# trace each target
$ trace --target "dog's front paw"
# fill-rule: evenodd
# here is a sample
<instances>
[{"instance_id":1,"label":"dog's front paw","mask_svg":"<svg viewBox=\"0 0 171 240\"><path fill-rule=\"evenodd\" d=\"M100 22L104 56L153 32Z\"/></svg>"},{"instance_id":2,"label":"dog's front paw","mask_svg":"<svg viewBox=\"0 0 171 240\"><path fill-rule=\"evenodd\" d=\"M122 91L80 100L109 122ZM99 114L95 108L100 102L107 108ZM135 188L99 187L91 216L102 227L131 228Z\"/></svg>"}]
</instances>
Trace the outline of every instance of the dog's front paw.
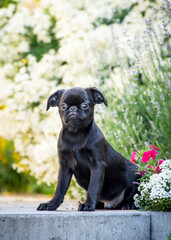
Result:
<instances>
[{"instance_id":1,"label":"dog's front paw","mask_svg":"<svg viewBox=\"0 0 171 240\"><path fill-rule=\"evenodd\" d=\"M41 211L48 210L49 211L56 210L58 206L52 202L48 202L46 203L42 203L38 206L37 210Z\"/></svg>"},{"instance_id":2,"label":"dog's front paw","mask_svg":"<svg viewBox=\"0 0 171 240\"><path fill-rule=\"evenodd\" d=\"M89 204L84 203L80 203L79 201L79 204L78 211L94 211L95 209L95 207Z\"/></svg>"}]
</instances>

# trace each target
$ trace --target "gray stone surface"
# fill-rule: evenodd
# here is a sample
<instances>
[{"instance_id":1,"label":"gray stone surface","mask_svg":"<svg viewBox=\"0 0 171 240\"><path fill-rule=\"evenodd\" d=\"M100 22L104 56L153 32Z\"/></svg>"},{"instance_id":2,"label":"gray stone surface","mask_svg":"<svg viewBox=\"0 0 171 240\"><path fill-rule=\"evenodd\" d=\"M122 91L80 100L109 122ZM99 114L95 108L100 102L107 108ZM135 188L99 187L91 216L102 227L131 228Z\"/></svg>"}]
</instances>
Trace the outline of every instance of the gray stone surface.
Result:
<instances>
[{"instance_id":1,"label":"gray stone surface","mask_svg":"<svg viewBox=\"0 0 171 240\"><path fill-rule=\"evenodd\" d=\"M87 213L83 212L65 211L58 211L54 212L41 212L22 214L24 213L6 214L0 214L0 240L24 240L28 239L33 240L79 240L79 239L84 240L106 240L104 239L111 240L116 239L120 240L124 240L128 239L131 240L138 239L137 236L140 236L140 240L145 240L150 239L150 218L148 213L144 213L120 211L99 211Z\"/></svg>"},{"instance_id":2,"label":"gray stone surface","mask_svg":"<svg viewBox=\"0 0 171 240\"><path fill-rule=\"evenodd\" d=\"M171 231L171 212L164 213L160 212L125 211L124 210L118 211L106 211L100 210L93 212L77 212L77 202L69 202L65 201L63 205L56 211L48 212L50 211L36 211L36 208L40 202L44 202L48 200L47 198L42 199L35 197L29 198L31 197L0 197L0 240L111 240L168 240L167 238Z\"/></svg>"},{"instance_id":3,"label":"gray stone surface","mask_svg":"<svg viewBox=\"0 0 171 240\"><path fill-rule=\"evenodd\" d=\"M168 236L171 235L171 212L152 212L151 215L151 240L168 240Z\"/></svg>"}]
</instances>

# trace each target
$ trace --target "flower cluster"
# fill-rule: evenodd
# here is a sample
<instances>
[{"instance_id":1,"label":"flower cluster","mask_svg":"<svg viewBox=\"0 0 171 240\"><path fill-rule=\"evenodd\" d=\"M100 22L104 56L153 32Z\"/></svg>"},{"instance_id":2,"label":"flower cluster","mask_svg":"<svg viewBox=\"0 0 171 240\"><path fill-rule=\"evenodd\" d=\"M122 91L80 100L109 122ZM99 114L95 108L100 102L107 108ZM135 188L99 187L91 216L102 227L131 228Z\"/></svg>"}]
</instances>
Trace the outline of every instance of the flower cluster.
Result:
<instances>
[{"instance_id":1,"label":"flower cluster","mask_svg":"<svg viewBox=\"0 0 171 240\"><path fill-rule=\"evenodd\" d=\"M165 160L156 160L156 157L158 153L156 150L160 150L160 149L156 147L151 144L150 143L151 150L145 151L140 153L135 150L133 152L130 161L136 164L138 164L139 170L139 174L142 176L144 176L147 172L158 173L161 171L160 166L163 162Z\"/></svg>"},{"instance_id":2,"label":"flower cluster","mask_svg":"<svg viewBox=\"0 0 171 240\"><path fill-rule=\"evenodd\" d=\"M138 208L142 208L147 210L170 211L171 209L171 160L157 160L156 157L158 153L156 150L160 150L159 149L150 144L151 150L140 154L136 151L134 151L130 160L135 163L138 167L138 173L140 176L140 183L138 189L138 193L134 195L135 204Z\"/></svg>"},{"instance_id":3,"label":"flower cluster","mask_svg":"<svg viewBox=\"0 0 171 240\"><path fill-rule=\"evenodd\" d=\"M152 150L147 152L144 152L142 159L142 162L145 163L149 161L151 157L154 161L155 159L155 158L158 153L158 152L155 151L153 147Z\"/></svg>"}]
</instances>

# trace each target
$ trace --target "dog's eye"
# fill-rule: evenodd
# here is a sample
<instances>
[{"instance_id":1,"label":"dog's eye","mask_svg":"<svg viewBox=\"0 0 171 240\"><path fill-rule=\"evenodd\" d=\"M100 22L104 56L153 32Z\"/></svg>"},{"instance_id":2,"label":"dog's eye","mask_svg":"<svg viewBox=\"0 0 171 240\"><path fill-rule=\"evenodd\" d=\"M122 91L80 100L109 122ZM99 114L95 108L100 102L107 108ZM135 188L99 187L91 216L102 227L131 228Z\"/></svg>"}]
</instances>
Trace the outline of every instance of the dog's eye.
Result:
<instances>
[{"instance_id":1,"label":"dog's eye","mask_svg":"<svg viewBox=\"0 0 171 240\"><path fill-rule=\"evenodd\" d=\"M83 110L87 110L89 107L89 105L85 102L84 101L81 105L81 109Z\"/></svg>"},{"instance_id":2,"label":"dog's eye","mask_svg":"<svg viewBox=\"0 0 171 240\"><path fill-rule=\"evenodd\" d=\"M61 110L64 111L67 109L67 104L63 103L61 106Z\"/></svg>"}]
</instances>

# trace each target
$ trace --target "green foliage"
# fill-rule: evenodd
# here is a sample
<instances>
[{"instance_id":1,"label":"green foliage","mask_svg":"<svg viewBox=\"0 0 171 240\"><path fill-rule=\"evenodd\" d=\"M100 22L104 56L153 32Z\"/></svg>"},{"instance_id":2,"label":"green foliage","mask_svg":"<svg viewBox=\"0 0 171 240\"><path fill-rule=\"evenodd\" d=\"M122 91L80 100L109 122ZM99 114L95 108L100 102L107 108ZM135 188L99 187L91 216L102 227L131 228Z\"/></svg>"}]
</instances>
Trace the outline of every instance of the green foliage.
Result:
<instances>
[{"instance_id":1,"label":"green foliage","mask_svg":"<svg viewBox=\"0 0 171 240\"><path fill-rule=\"evenodd\" d=\"M124 78L126 78L123 68L133 73L123 85L123 90L118 90L113 83L112 87L108 88L107 81L102 81L102 88L107 89L105 95L107 97L109 106L106 114L102 121L102 127L109 142L120 152L130 159L131 154L134 149L144 149L144 144L147 145L150 143L157 146L161 149L160 154L166 158L170 157L171 149L171 106L170 87L171 65L171 53L169 35L167 31L167 24L165 24L164 34L157 35L151 24L151 20L147 24L147 35L145 40L146 61L139 59L136 55L131 59L125 56L125 66L120 69ZM155 42L159 39L163 39L162 42ZM140 48L136 50L140 52Z\"/></svg>"},{"instance_id":2,"label":"green foliage","mask_svg":"<svg viewBox=\"0 0 171 240\"><path fill-rule=\"evenodd\" d=\"M122 23L127 15L132 11L133 7L137 5L137 3L134 3L136 4L132 4L129 8L122 8L116 7L112 12L112 16L110 18L106 17L98 17L93 23L94 28L96 28L100 26L101 25L108 25L116 23Z\"/></svg>"},{"instance_id":3,"label":"green foliage","mask_svg":"<svg viewBox=\"0 0 171 240\"><path fill-rule=\"evenodd\" d=\"M13 0L0 0L0 8L8 7L9 4L17 4L17 1Z\"/></svg>"},{"instance_id":4,"label":"green foliage","mask_svg":"<svg viewBox=\"0 0 171 240\"><path fill-rule=\"evenodd\" d=\"M144 210L151 211L149 210L154 211L169 211L167 212L171 211L171 205L170 198L166 199L162 199L157 201L158 202L152 201L146 201L146 203L140 207L143 207ZM138 198L141 199L141 197Z\"/></svg>"},{"instance_id":5,"label":"green foliage","mask_svg":"<svg viewBox=\"0 0 171 240\"><path fill-rule=\"evenodd\" d=\"M140 86L138 84L134 86L134 95L130 94L125 90L122 97L117 97L116 92L114 98L109 99L109 113L113 112L113 117L110 113L103 121L104 126L103 128L107 130L106 133L107 136L112 145L116 147L120 152L126 152L127 157L129 157L134 148L138 148L139 149L144 148L144 142L150 142L155 145L159 145L161 150L161 154L167 158L170 153L170 142L171 132L170 125L171 121L170 114L171 107L170 100L170 95L169 90L166 84L162 81L150 82L150 81L144 85ZM110 90L115 92L114 88Z\"/></svg>"},{"instance_id":6,"label":"green foliage","mask_svg":"<svg viewBox=\"0 0 171 240\"><path fill-rule=\"evenodd\" d=\"M51 25L49 29L49 35L51 40L48 42L38 41L37 35L33 33L33 28L31 27L25 27L27 31L27 32L25 35L26 40L30 43L29 50L30 51L26 53L24 57L25 57L29 54L31 54L36 57L37 61L40 61L44 54L48 52L49 52L50 49L53 49L57 51L59 48L59 39L56 38L54 33L53 30L55 26L56 22L56 21L55 17L51 16L50 15L51 19Z\"/></svg>"},{"instance_id":7,"label":"green foliage","mask_svg":"<svg viewBox=\"0 0 171 240\"><path fill-rule=\"evenodd\" d=\"M47 184L43 183L41 185L37 185L37 180L28 173L19 173L11 166L18 160L20 156L15 153L14 149L14 145L12 141L5 140L4 138L0 137L0 179L1 177L0 186L0 193L5 192L21 193L25 192L32 193L40 193L53 194L55 185L53 184L49 186Z\"/></svg>"},{"instance_id":8,"label":"green foliage","mask_svg":"<svg viewBox=\"0 0 171 240\"><path fill-rule=\"evenodd\" d=\"M12 167L12 163L14 163L14 158L16 158L19 156L15 156L14 153L14 148L13 143L2 138L0 138L0 174L1 178L0 185L0 192L5 191L13 191L20 190L22 191L25 185L26 180L27 179L23 177L23 174L18 174Z\"/></svg>"}]
</instances>

